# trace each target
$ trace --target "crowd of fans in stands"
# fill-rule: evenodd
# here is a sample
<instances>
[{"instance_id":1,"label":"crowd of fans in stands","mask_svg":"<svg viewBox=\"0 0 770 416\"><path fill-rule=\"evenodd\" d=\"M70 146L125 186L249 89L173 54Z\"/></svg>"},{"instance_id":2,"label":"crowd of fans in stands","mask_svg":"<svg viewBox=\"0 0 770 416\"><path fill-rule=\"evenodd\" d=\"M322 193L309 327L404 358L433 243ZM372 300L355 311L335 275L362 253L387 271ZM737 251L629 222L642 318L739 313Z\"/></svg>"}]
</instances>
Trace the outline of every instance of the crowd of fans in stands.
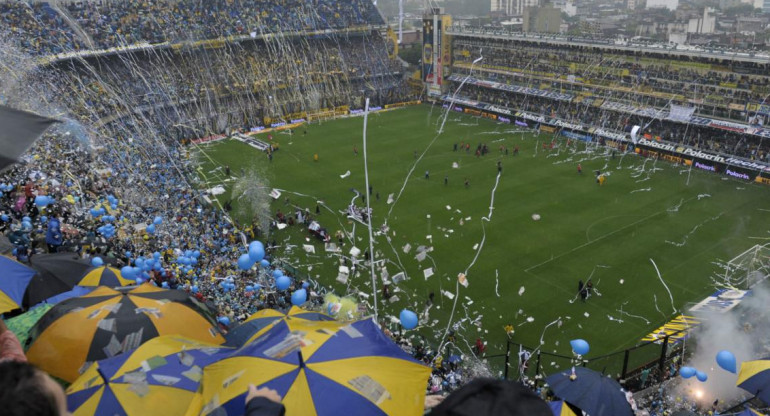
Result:
<instances>
[{"instance_id":1,"label":"crowd of fans in stands","mask_svg":"<svg viewBox=\"0 0 770 416\"><path fill-rule=\"evenodd\" d=\"M238 0L174 1L164 0L151 2L138 0L101 2L73 2L57 9L45 2L29 2L22 0L13 0L0 3L0 20L7 31L24 48L33 53L43 55L88 49L88 45L92 43L95 50L144 43L157 43L212 39L230 36L258 36L274 33L345 29L369 25L383 25L384 21L372 2L365 0L314 0L309 2L294 0ZM77 32L72 28L78 26L83 30Z\"/></svg>"},{"instance_id":2,"label":"crowd of fans in stands","mask_svg":"<svg viewBox=\"0 0 770 416\"><path fill-rule=\"evenodd\" d=\"M641 134L648 134L666 141L690 146L698 149L712 151L770 163L770 149L765 141L755 136L717 129L710 127L671 121L663 118L652 119L594 106L590 103L557 101L546 98L525 95L465 84L460 94L474 100L503 106L511 109L524 111L586 126L600 127L628 133L635 124L643 127Z\"/></svg>"},{"instance_id":3,"label":"crowd of fans in stands","mask_svg":"<svg viewBox=\"0 0 770 416\"><path fill-rule=\"evenodd\" d=\"M484 60L476 69L486 78L504 75L500 71L509 73L501 79L514 84L533 87L547 86L551 89L578 94L588 92L601 97L613 97L656 107L666 107L674 95L676 100L701 102L708 114L725 118L740 117L740 112L730 108L730 104L744 106L749 103L757 104L764 101L770 93L770 78L767 65L752 65L735 68L708 62L678 64L666 59L636 56L619 50L611 53L546 44L517 44L514 49L509 42L489 40L480 41L460 38L455 41L454 52L454 63L467 66L478 57L472 53L482 47ZM496 67L497 73L485 73L485 66Z\"/></svg>"}]
</instances>

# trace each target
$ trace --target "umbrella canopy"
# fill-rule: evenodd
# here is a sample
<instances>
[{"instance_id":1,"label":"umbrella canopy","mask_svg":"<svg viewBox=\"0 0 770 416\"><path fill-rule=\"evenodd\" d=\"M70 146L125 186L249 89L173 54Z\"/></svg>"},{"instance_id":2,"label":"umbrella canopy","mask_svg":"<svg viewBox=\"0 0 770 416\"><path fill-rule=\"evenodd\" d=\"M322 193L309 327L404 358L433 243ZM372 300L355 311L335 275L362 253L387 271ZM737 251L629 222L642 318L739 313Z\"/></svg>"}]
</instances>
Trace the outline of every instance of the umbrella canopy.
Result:
<instances>
[{"instance_id":1,"label":"umbrella canopy","mask_svg":"<svg viewBox=\"0 0 770 416\"><path fill-rule=\"evenodd\" d=\"M546 380L553 392L561 398L592 416L632 416L633 412L619 383L612 379L592 370L582 367L575 367L574 371L576 376L574 380L571 379L571 371L560 372L548 376Z\"/></svg>"},{"instance_id":2,"label":"umbrella canopy","mask_svg":"<svg viewBox=\"0 0 770 416\"><path fill-rule=\"evenodd\" d=\"M747 408L743 411L735 416L765 416L765 414L755 410L753 409Z\"/></svg>"},{"instance_id":3,"label":"umbrella canopy","mask_svg":"<svg viewBox=\"0 0 770 416\"><path fill-rule=\"evenodd\" d=\"M0 235L0 255L7 256L11 256L13 252L14 247L13 245L8 238L4 235Z\"/></svg>"},{"instance_id":4,"label":"umbrella canopy","mask_svg":"<svg viewBox=\"0 0 770 416\"><path fill-rule=\"evenodd\" d=\"M75 286L72 290L65 292L59 294L47 299L42 303L40 305L48 304L52 306L62 301L72 298L86 295L95 289L95 287L91 287Z\"/></svg>"},{"instance_id":5,"label":"umbrella canopy","mask_svg":"<svg viewBox=\"0 0 770 416\"><path fill-rule=\"evenodd\" d=\"M4 126L0 131L0 171L15 163L18 159L50 125L57 122L57 120L46 118L33 113L14 109L0 104L0 126Z\"/></svg>"},{"instance_id":6,"label":"umbrella canopy","mask_svg":"<svg viewBox=\"0 0 770 416\"><path fill-rule=\"evenodd\" d=\"M198 388L202 374L202 368L232 353L232 349L171 335L155 338L147 342L132 352L97 362L89 367L67 390L68 408L74 416L107 415L146 416L155 415L172 416L185 414Z\"/></svg>"},{"instance_id":7,"label":"umbrella canopy","mask_svg":"<svg viewBox=\"0 0 770 416\"><path fill-rule=\"evenodd\" d=\"M271 309L267 309L259 311L252 315L246 320L238 326L231 330L225 337L227 346L239 347L247 343L251 342L264 333L274 324L283 319L300 319L310 321L334 321L334 317L318 312L306 311L293 305L292 308L286 313Z\"/></svg>"},{"instance_id":8,"label":"umbrella canopy","mask_svg":"<svg viewBox=\"0 0 770 416\"><path fill-rule=\"evenodd\" d=\"M548 404L554 416L577 416L580 412L573 409L567 402L563 401L552 401L547 403Z\"/></svg>"},{"instance_id":9,"label":"umbrella canopy","mask_svg":"<svg viewBox=\"0 0 770 416\"><path fill-rule=\"evenodd\" d=\"M23 303L25 307L31 307L51 297L71 290L92 267L88 261L81 259L75 253L56 253L54 254L43 254L35 255L30 258L30 265L37 273L33 278L25 294Z\"/></svg>"},{"instance_id":10,"label":"umbrella canopy","mask_svg":"<svg viewBox=\"0 0 770 416\"><path fill-rule=\"evenodd\" d=\"M53 307L53 305L47 304L42 304L22 314L7 320L5 322L8 329L15 334L21 345L24 346L28 338L30 329L41 319L44 314Z\"/></svg>"},{"instance_id":11,"label":"umbrella canopy","mask_svg":"<svg viewBox=\"0 0 770 416\"><path fill-rule=\"evenodd\" d=\"M407 415L423 413L425 387L431 370L404 352L383 333L372 319L345 324L325 321L309 321L292 319L280 321L254 342L247 344L225 359L205 368L198 401L191 406L189 414L243 414L245 397L249 384L275 389L283 398L287 414L308 416L315 415Z\"/></svg>"},{"instance_id":12,"label":"umbrella canopy","mask_svg":"<svg viewBox=\"0 0 770 416\"><path fill-rule=\"evenodd\" d=\"M755 395L765 403L770 404L770 358L743 362L738 375L737 386Z\"/></svg>"},{"instance_id":13,"label":"umbrella canopy","mask_svg":"<svg viewBox=\"0 0 770 416\"><path fill-rule=\"evenodd\" d=\"M204 342L220 344L225 340L217 330L213 312L204 305L182 291L160 289L147 283L131 290L118 291L105 287L99 287L88 295L66 300L54 306L30 331L31 343L27 352L29 361L56 377L71 382L79 376L78 370L86 363L112 357L134 349L151 339L161 335L180 335Z\"/></svg>"},{"instance_id":14,"label":"umbrella canopy","mask_svg":"<svg viewBox=\"0 0 770 416\"><path fill-rule=\"evenodd\" d=\"M0 256L0 314L16 309L20 308L23 302L23 296L35 273L35 271L24 265L4 256Z\"/></svg>"},{"instance_id":15,"label":"umbrella canopy","mask_svg":"<svg viewBox=\"0 0 770 416\"><path fill-rule=\"evenodd\" d=\"M78 283L79 286L107 286L112 287L125 286L135 284L134 281L123 278L121 272L115 268L104 266L91 269L85 273Z\"/></svg>"}]
</instances>

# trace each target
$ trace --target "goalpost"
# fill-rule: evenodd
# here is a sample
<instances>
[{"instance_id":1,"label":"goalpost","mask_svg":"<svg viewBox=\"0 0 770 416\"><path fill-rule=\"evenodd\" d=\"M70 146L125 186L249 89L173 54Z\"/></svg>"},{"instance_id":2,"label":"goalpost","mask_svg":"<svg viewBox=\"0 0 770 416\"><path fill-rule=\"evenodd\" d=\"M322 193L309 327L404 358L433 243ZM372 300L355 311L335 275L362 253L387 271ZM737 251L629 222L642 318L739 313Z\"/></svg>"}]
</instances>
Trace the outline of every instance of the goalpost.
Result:
<instances>
[{"instance_id":1,"label":"goalpost","mask_svg":"<svg viewBox=\"0 0 770 416\"><path fill-rule=\"evenodd\" d=\"M747 290L766 279L770 274L770 243L763 245L756 245L735 257L727 263L725 271L724 282L729 285L742 290Z\"/></svg>"}]
</instances>

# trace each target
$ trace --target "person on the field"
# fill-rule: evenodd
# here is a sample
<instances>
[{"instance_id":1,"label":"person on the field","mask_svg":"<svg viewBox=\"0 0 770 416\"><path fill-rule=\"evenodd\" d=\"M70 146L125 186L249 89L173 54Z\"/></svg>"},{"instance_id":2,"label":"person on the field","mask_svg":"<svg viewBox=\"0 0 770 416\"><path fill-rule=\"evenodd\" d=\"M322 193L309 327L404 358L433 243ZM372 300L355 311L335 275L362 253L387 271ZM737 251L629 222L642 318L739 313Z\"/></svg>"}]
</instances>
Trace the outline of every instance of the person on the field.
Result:
<instances>
[{"instance_id":1,"label":"person on the field","mask_svg":"<svg viewBox=\"0 0 770 416\"><path fill-rule=\"evenodd\" d=\"M579 174L582 174L582 165L579 163L577 166L577 170Z\"/></svg>"}]
</instances>

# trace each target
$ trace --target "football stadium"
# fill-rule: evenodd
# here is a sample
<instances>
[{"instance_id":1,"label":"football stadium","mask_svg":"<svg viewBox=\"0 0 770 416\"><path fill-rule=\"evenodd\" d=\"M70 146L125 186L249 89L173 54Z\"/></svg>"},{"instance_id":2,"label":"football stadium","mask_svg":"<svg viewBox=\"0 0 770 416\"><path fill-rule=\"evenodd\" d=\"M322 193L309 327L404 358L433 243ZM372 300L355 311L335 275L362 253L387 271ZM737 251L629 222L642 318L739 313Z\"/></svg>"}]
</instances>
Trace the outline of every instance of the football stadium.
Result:
<instances>
[{"instance_id":1,"label":"football stadium","mask_svg":"<svg viewBox=\"0 0 770 416\"><path fill-rule=\"evenodd\" d=\"M516 29L516 24L478 24L427 2L414 20L420 38L409 45L382 6L368 0L258 0L51 2L1 0L0 17L0 403L13 415L455 415L763 415L770 409L770 188L770 126L770 52L760 49L722 48ZM403 59L408 48L420 52L418 65Z\"/></svg>"}]
</instances>

